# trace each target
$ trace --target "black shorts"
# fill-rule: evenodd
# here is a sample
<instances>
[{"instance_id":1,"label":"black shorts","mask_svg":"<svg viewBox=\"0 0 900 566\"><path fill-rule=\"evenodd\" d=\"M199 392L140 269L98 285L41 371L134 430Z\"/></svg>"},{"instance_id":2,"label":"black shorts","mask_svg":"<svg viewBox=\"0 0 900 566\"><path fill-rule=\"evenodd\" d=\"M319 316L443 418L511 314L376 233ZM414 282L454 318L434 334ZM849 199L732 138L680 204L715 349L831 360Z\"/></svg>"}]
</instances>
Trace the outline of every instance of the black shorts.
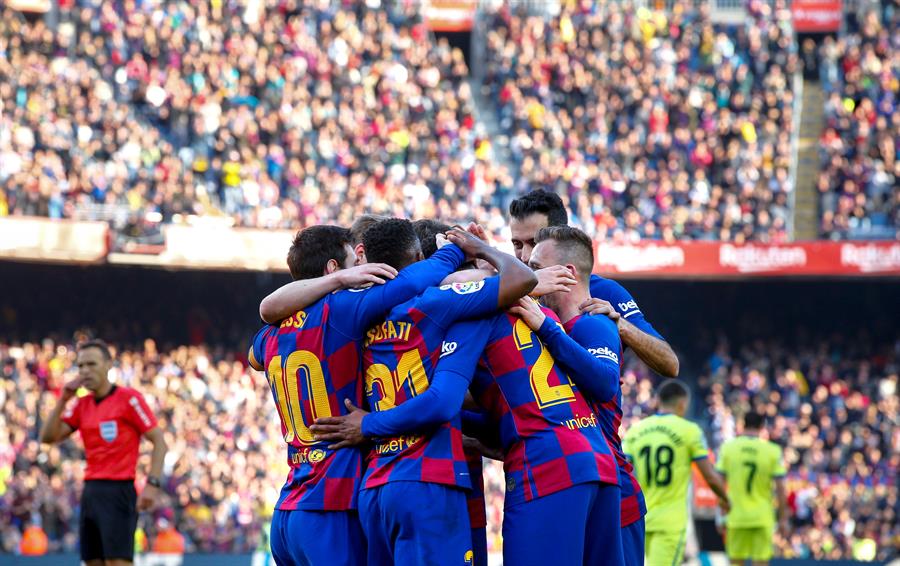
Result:
<instances>
[{"instance_id":1,"label":"black shorts","mask_svg":"<svg viewBox=\"0 0 900 566\"><path fill-rule=\"evenodd\" d=\"M134 553L134 541L138 515L136 507L137 498L133 480L90 480L85 482L81 503L80 528L80 539L81 557L83 561L102 559L119 559L133 561Z\"/></svg>"}]
</instances>

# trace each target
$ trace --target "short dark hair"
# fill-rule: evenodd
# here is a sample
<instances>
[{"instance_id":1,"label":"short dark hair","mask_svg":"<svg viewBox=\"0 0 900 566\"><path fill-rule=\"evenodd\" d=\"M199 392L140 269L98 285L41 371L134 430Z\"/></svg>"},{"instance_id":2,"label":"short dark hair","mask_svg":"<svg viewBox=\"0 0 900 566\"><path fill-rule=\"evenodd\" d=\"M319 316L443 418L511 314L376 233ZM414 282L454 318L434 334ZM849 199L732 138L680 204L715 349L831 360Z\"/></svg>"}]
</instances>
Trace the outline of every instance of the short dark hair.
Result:
<instances>
[{"instance_id":1,"label":"short dark hair","mask_svg":"<svg viewBox=\"0 0 900 566\"><path fill-rule=\"evenodd\" d=\"M542 214L547 216L549 226L562 226L568 224L568 215L564 204L560 196L554 192L541 189L536 189L511 202L509 206L510 216L518 220L523 220L533 214Z\"/></svg>"},{"instance_id":2,"label":"short dark hair","mask_svg":"<svg viewBox=\"0 0 900 566\"><path fill-rule=\"evenodd\" d=\"M750 411L744 415L744 428L757 430L763 428L765 421L765 417L761 413L754 411Z\"/></svg>"},{"instance_id":3,"label":"short dark hair","mask_svg":"<svg viewBox=\"0 0 900 566\"><path fill-rule=\"evenodd\" d=\"M100 350L100 351L104 358L108 361L112 359L111 351L107 343L100 339L91 339L86 341L82 342L77 345L77 352L92 348Z\"/></svg>"},{"instance_id":4,"label":"short dark hair","mask_svg":"<svg viewBox=\"0 0 900 566\"><path fill-rule=\"evenodd\" d=\"M351 246L355 246L363 242L363 237L366 231L372 226L378 222L391 218L389 216L370 214L363 214L354 221L350 228L350 241Z\"/></svg>"},{"instance_id":5,"label":"short dark hair","mask_svg":"<svg viewBox=\"0 0 900 566\"><path fill-rule=\"evenodd\" d=\"M583 279L588 279L593 269L594 263L593 242L587 234L578 228L564 225L560 226L550 226L540 229L535 236L535 244L551 240L556 243L557 249L566 263L571 263L577 267Z\"/></svg>"},{"instance_id":6,"label":"short dark hair","mask_svg":"<svg viewBox=\"0 0 900 566\"><path fill-rule=\"evenodd\" d=\"M689 397L689 391L685 384L679 380L675 379L667 379L657 388L657 394L660 404L668 405L679 399Z\"/></svg>"},{"instance_id":7,"label":"short dark hair","mask_svg":"<svg viewBox=\"0 0 900 566\"><path fill-rule=\"evenodd\" d=\"M311 279L322 276L329 261L333 259L343 265L347 257L346 246L351 242L350 231L345 228L333 225L317 225L300 230L295 236L287 257L287 263L293 280Z\"/></svg>"},{"instance_id":8,"label":"short dark hair","mask_svg":"<svg viewBox=\"0 0 900 566\"><path fill-rule=\"evenodd\" d=\"M424 257L428 258L437 251L437 247L436 238L437 234L445 233L451 229L451 226L440 221L432 219L422 219L413 221L413 227L419 240Z\"/></svg>"},{"instance_id":9,"label":"short dark hair","mask_svg":"<svg viewBox=\"0 0 900 566\"><path fill-rule=\"evenodd\" d=\"M365 233L363 237L363 244L365 248L367 261L374 263L384 263L399 270L416 261L421 250L420 243L412 224L409 220L392 218L375 223Z\"/></svg>"}]
</instances>

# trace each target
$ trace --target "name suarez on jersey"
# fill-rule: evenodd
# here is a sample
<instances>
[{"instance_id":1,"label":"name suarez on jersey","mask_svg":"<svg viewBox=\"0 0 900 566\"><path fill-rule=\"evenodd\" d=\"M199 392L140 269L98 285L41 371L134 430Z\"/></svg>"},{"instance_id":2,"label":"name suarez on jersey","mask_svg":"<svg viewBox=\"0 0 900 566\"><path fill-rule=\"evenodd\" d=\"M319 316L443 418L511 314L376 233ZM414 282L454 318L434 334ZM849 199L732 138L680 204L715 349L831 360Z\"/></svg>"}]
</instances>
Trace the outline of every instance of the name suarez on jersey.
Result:
<instances>
[{"instance_id":1,"label":"name suarez on jersey","mask_svg":"<svg viewBox=\"0 0 900 566\"><path fill-rule=\"evenodd\" d=\"M365 344L367 346L375 342L388 341L408 341L411 329L413 325L409 322L387 320L369 330L366 335Z\"/></svg>"}]
</instances>

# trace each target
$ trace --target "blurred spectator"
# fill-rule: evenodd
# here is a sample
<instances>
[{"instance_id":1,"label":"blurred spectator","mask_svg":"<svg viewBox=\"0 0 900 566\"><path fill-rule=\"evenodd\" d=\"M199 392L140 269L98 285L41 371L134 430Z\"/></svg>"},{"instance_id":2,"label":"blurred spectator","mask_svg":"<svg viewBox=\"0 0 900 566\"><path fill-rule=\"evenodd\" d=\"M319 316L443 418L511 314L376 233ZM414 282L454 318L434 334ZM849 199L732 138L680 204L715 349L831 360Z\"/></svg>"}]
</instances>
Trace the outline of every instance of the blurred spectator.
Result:
<instances>
[{"instance_id":1,"label":"blurred spectator","mask_svg":"<svg viewBox=\"0 0 900 566\"><path fill-rule=\"evenodd\" d=\"M422 22L416 2L323 2L315 0L210 3L117 1L104 3L80 1L63 15L63 24L51 31L42 20L30 24L13 11L3 10L0 34L0 213L109 220L135 245L157 243L159 223L197 222L197 216L239 226L295 228L327 221L348 224L365 211L409 217L475 218L496 228L502 217L495 191L498 184L510 186L509 173L491 164L491 147L475 124L464 56L444 39L435 42Z\"/></svg>"},{"instance_id":2,"label":"blurred spectator","mask_svg":"<svg viewBox=\"0 0 900 566\"><path fill-rule=\"evenodd\" d=\"M839 39L826 38L819 50L820 77L826 94L825 111L826 124L819 141L821 164L817 185L819 193L821 218L820 235L830 239L867 238L900 239L900 110L900 37L896 32L900 23L900 10L885 10L882 15L874 9L866 13L858 32L844 35Z\"/></svg>"},{"instance_id":3,"label":"blurred spectator","mask_svg":"<svg viewBox=\"0 0 900 566\"><path fill-rule=\"evenodd\" d=\"M493 15L487 39L488 59L486 80L492 100L498 101L499 121L510 137L510 147L520 175L517 188L542 186L566 196L573 219L596 238L630 241L642 239L680 239L785 241L790 195L790 135L793 116L792 76L799 62L793 44L790 15L783 2L751 3L747 23L729 28L713 24L705 7L698 10L677 1L670 15L618 2L565 2L558 18L517 16L504 6Z\"/></svg>"},{"instance_id":4,"label":"blurred spectator","mask_svg":"<svg viewBox=\"0 0 900 566\"><path fill-rule=\"evenodd\" d=\"M730 359L699 381L699 389L705 400L715 445L734 434L734 422L751 408L768 416L768 438L784 446L788 477L789 503L792 509L792 534L776 541L782 557L817 559L870 559L888 560L896 556L896 542L900 534L897 518L898 506L897 476L900 463L900 406L896 393L900 363L900 341L873 340L867 336L812 343L807 346L787 348L781 339L762 340L730 351Z\"/></svg>"}]
</instances>

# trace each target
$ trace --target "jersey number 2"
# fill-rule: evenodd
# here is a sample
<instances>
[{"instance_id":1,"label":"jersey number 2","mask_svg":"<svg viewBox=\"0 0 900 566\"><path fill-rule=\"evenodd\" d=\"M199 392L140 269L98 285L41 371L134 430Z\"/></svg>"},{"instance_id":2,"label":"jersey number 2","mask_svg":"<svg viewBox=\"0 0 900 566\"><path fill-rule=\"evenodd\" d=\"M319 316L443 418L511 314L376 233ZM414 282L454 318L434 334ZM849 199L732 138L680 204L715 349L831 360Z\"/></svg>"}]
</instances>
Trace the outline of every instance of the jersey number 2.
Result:
<instances>
[{"instance_id":1,"label":"jersey number 2","mask_svg":"<svg viewBox=\"0 0 900 566\"><path fill-rule=\"evenodd\" d=\"M296 439L302 444L313 444L315 441L311 432L305 424L301 404L300 380L305 382L309 397L310 421L320 418L332 416L326 383L319 359L310 351L299 350L291 353L282 365L282 356L275 356L270 360L266 373L270 386L274 388L280 415L286 431L284 435L285 442L290 443Z\"/></svg>"},{"instance_id":2,"label":"jersey number 2","mask_svg":"<svg viewBox=\"0 0 900 566\"><path fill-rule=\"evenodd\" d=\"M534 334L524 321L517 319L514 327L516 347L520 351L534 347L535 343L541 348L540 354L530 372L530 380L532 389L539 407L541 409L555 405L571 402L575 400L573 389L566 376L566 382L556 385L549 385L549 378L554 366L554 361L551 355L539 340L535 338Z\"/></svg>"}]
</instances>

